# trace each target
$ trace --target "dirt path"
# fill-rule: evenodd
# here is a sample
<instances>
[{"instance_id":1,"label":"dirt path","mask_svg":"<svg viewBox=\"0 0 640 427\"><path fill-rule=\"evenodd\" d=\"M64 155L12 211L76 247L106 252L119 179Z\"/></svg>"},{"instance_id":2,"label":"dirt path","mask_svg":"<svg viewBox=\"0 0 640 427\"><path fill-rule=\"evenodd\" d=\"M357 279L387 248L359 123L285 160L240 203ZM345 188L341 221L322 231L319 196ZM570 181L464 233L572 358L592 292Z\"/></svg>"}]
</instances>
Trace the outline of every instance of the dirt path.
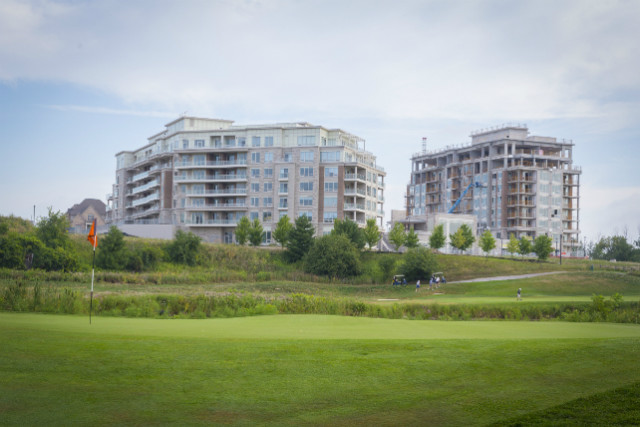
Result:
<instances>
[{"instance_id":1,"label":"dirt path","mask_svg":"<svg viewBox=\"0 0 640 427\"><path fill-rule=\"evenodd\" d=\"M448 282L446 283L460 283L479 282L498 281L511 280L524 279L534 277L549 275L557 274L566 273L566 271L553 271L555 272L536 273L520 275L504 276L489 277L481 278L477 278L465 280Z\"/></svg>"}]
</instances>

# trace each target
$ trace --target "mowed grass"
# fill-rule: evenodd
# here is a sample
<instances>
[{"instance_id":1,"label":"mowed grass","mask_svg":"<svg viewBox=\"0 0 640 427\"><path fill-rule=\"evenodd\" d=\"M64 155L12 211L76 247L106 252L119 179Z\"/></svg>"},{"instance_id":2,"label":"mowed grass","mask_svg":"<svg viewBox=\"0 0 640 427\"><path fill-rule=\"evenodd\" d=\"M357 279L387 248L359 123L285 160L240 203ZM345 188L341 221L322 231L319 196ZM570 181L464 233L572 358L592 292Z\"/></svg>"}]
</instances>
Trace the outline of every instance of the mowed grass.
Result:
<instances>
[{"instance_id":1,"label":"mowed grass","mask_svg":"<svg viewBox=\"0 0 640 427\"><path fill-rule=\"evenodd\" d=\"M174 320L95 318L90 326L87 317L0 313L0 425L152 424L203 425L215 424L262 425L483 425L547 410L558 405L640 382L640 327L635 325L544 322L450 322L393 320L328 316L270 316L208 320Z\"/></svg>"}]
</instances>

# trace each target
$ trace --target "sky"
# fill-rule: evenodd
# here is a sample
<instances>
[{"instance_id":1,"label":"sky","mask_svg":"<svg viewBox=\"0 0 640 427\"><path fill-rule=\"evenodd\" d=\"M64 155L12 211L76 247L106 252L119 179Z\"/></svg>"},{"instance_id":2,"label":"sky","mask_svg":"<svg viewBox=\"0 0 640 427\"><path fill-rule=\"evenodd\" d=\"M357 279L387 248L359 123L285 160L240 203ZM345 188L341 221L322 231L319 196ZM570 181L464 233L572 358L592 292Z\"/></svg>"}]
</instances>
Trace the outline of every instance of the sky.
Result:
<instances>
[{"instance_id":1,"label":"sky","mask_svg":"<svg viewBox=\"0 0 640 427\"><path fill-rule=\"evenodd\" d=\"M640 233L640 0L537 0L418 1L332 0L315 1L139 0L66 1L40 0L0 0L0 214L34 218L46 215L49 207L62 213L85 198L105 199L115 180L115 153L141 147L166 124L182 115L228 119L239 125L303 121L329 128L339 128L366 139L366 149L374 153L387 173L385 212L403 208L413 153L420 151L422 137L427 137L429 151L470 141L470 132L507 123L527 124L531 134L573 140L575 165L582 166L580 227L587 240L624 232L634 240Z\"/></svg>"}]
</instances>

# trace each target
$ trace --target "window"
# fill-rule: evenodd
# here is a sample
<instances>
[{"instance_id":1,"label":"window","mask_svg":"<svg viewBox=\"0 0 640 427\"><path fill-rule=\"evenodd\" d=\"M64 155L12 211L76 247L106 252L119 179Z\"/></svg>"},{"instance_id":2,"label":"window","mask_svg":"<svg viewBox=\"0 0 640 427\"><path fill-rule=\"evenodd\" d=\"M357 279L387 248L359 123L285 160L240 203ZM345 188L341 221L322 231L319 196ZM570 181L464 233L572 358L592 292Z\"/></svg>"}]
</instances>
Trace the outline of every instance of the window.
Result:
<instances>
[{"instance_id":1,"label":"window","mask_svg":"<svg viewBox=\"0 0 640 427\"><path fill-rule=\"evenodd\" d=\"M300 211L298 217L307 216L310 221L313 221L312 212L308 211Z\"/></svg>"},{"instance_id":2,"label":"window","mask_svg":"<svg viewBox=\"0 0 640 427\"><path fill-rule=\"evenodd\" d=\"M205 140L201 139L197 139L196 141L195 139L195 147L198 148L203 148L205 145Z\"/></svg>"},{"instance_id":3,"label":"window","mask_svg":"<svg viewBox=\"0 0 640 427\"><path fill-rule=\"evenodd\" d=\"M236 140L238 141L238 146L241 147L245 147L246 145L246 138L244 137L240 137Z\"/></svg>"},{"instance_id":4,"label":"window","mask_svg":"<svg viewBox=\"0 0 640 427\"><path fill-rule=\"evenodd\" d=\"M324 191L327 192L337 192L338 190L338 183L336 182L325 182L324 187Z\"/></svg>"},{"instance_id":5,"label":"window","mask_svg":"<svg viewBox=\"0 0 640 427\"><path fill-rule=\"evenodd\" d=\"M285 197L280 197L279 202L279 208L288 208L288 199Z\"/></svg>"},{"instance_id":6,"label":"window","mask_svg":"<svg viewBox=\"0 0 640 427\"><path fill-rule=\"evenodd\" d=\"M284 182L286 183L280 183L279 186L279 193L288 193L288 183Z\"/></svg>"},{"instance_id":7,"label":"window","mask_svg":"<svg viewBox=\"0 0 640 427\"><path fill-rule=\"evenodd\" d=\"M260 147L260 137L258 136L253 136L252 139L252 147Z\"/></svg>"},{"instance_id":8,"label":"window","mask_svg":"<svg viewBox=\"0 0 640 427\"><path fill-rule=\"evenodd\" d=\"M337 212L324 212L323 219L324 223L333 223L337 217Z\"/></svg>"},{"instance_id":9,"label":"window","mask_svg":"<svg viewBox=\"0 0 640 427\"><path fill-rule=\"evenodd\" d=\"M300 146L312 146L316 144L314 135L311 135L307 136L298 136L297 139L297 145Z\"/></svg>"},{"instance_id":10,"label":"window","mask_svg":"<svg viewBox=\"0 0 640 427\"><path fill-rule=\"evenodd\" d=\"M263 206L266 207L272 207L273 205L273 198L271 197L264 197L263 200Z\"/></svg>"},{"instance_id":11,"label":"window","mask_svg":"<svg viewBox=\"0 0 640 427\"><path fill-rule=\"evenodd\" d=\"M337 177L338 175L338 168L336 167L326 167L325 170L325 177Z\"/></svg>"},{"instance_id":12,"label":"window","mask_svg":"<svg viewBox=\"0 0 640 427\"><path fill-rule=\"evenodd\" d=\"M312 197L300 197L300 206L312 206L313 202L313 201Z\"/></svg>"},{"instance_id":13,"label":"window","mask_svg":"<svg viewBox=\"0 0 640 427\"><path fill-rule=\"evenodd\" d=\"M252 221L259 218L259 213L257 212L250 212L249 217L251 221Z\"/></svg>"},{"instance_id":14,"label":"window","mask_svg":"<svg viewBox=\"0 0 640 427\"><path fill-rule=\"evenodd\" d=\"M272 192L273 188L273 184L270 182L265 182L263 188L264 192Z\"/></svg>"},{"instance_id":15,"label":"window","mask_svg":"<svg viewBox=\"0 0 640 427\"><path fill-rule=\"evenodd\" d=\"M311 181L307 181L303 182L300 182L300 191L313 191L313 182Z\"/></svg>"},{"instance_id":16,"label":"window","mask_svg":"<svg viewBox=\"0 0 640 427\"><path fill-rule=\"evenodd\" d=\"M260 190L260 184L258 183L251 183L251 192L259 192Z\"/></svg>"},{"instance_id":17,"label":"window","mask_svg":"<svg viewBox=\"0 0 640 427\"><path fill-rule=\"evenodd\" d=\"M187 139L183 139L182 141L183 147L183 149L188 149L189 147L189 141Z\"/></svg>"},{"instance_id":18,"label":"window","mask_svg":"<svg viewBox=\"0 0 640 427\"><path fill-rule=\"evenodd\" d=\"M288 179L288 168L281 168L280 171L279 178L282 179Z\"/></svg>"},{"instance_id":19,"label":"window","mask_svg":"<svg viewBox=\"0 0 640 427\"><path fill-rule=\"evenodd\" d=\"M252 163L259 163L260 161L260 153L258 152L252 152L251 155L251 159Z\"/></svg>"},{"instance_id":20,"label":"window","mask_svg":"<svg viewBox=\"0 0 640 427\"><path fill-rule=\"evenodd\" d=\"M260 169L251 169L251 176L255 178L259 178L260 176Z\"/></svg>"},{"instance_id":21,"label":"window","mask_svg":"<svg viewBox=\"0 0 640 427\"><path fill-rule=\"evenodd\" d=\"M205 156L203 155L194 155L193 158L193 164L196 165L201 166L205 164Z\"/></svg>"},{"instance_id":22,"label":"window","mask_svg":"<svg viewBox=\"0 0 640 427\"><path fill-rule=\"evenodd\" d=\"M198 180L205 179L205 171L203 170L194 170L193 173L193 178Z\"/></svg>"},{"instance_id":23,"label":"window","mask_svg":"<svg viewBox=\"0 0 640 427\"><path fill-rule=\"evenodd\" d=\"M313 167L302 167L304 168L300 168L300 176L312 177L313 175Z\"/></svg>"},{"instance_id":24,"label":"window","mask_svg":"<svg viewBox=\"0 0 640 427\"><path fill-rule=\"evenodd\" d=\"M286 152L283 154L283 158L284 162L292 162L293 160L293 156L291 152Z\"/></svg>"},{"instance_id":25,"label":"window","mask_svg":"<svg viewBox=\"0 0 640 427\"><path fill-rule=\"evenodd\" d=\"M273 178L273 168L265 168L264 171L264 177L267 178Z\"/></svg>"},{"instance_id":26,"label":"window","mask_svg":"<svg viewBox=\"0 0 640 427\"><path fill-rule=\"evenodd\" d=\"M259 207L259 198L257 197L251 197L250 200L250 205L253 207Z\"/></svg>"},{"instance_id":27,"label":"window","mask_svg":"<svg viewBox=\"0 0 640 427\"><path fill-rule=\"evenodd\" d=\"M332 151L330 152L322 152L321 155L320 161L323 162L337 162L341 160L340 157L340 151Z\"/></svg>"},{"instance_id":28,"label":"window","mask_svg":"<svg viewBox=\"0 0 640 427\"><path fill-rule=\"evenodd\" d=\"M287 216L287 211L285 210L281 210L279 213L279 219L285 216L286 214Z\"/></svg>"},{"instance_id":29,"label":"window","mask_svg":"<svg viewBox=\"0 0 640 427\"><path fill-rule=\"evenodd\" d=\"M263 212L263 222L271 222L272 220L272 212L268 211L264 211L266 212Z\"/></svg>"},{"instance_id":30,"label":"window","mask_svg":"<svg viewBox=\"0 0 640 427\"><path fill-rule=\"evenodd\" d=\"M314 152L312 151L301 151L300 154L300 161L303 162L313 162L314 160Z\"/></svg>"},{"instance_id":31,"label":"window","mask_svg":"<svg viewBox=\"0 0 640 427\"><path fill-rule=\"evenodd\" d=\"M264 155L264 163L269 163L273 162L273 157L274 159L273 152L265 152Z\"/></svg>"},{"instance_id":32,"label":"window","mask_svg":"<svg viewBox=\"0 0 640 427\"><path fill-rule=\"evenodd\" d=\"M324 200L324 206L325 208L330 207L337 207L337 197L326 197L325 195Z\"/></svg>"},{"instance_id":33,"label":"window","mask_svg":"<svg viewBox=\"0 0 640 427\"><path fill-rule=\"evenodd\" d=\"M274 144L273 140L273 136L267 136L264 138L265 146L266 147L272 147Z\"/></svg>"}]
</instances>

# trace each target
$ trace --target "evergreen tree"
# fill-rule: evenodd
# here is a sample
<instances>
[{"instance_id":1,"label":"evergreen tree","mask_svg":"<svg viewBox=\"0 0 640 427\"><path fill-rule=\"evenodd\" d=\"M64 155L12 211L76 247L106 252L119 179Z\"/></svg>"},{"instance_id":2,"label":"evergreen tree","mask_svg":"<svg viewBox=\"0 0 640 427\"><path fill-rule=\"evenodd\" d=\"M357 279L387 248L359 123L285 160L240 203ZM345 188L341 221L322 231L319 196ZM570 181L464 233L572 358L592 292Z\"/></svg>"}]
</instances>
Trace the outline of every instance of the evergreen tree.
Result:
<instances>
[{"instance_id":1,"label":"evergreen tree","mask_svg":"<svg viewBox=\"0 0 640 427\"><path fill-rule=\"evenodd\" d=\"M445 245L446 239L444 232L444 225L439 223L434 229L429 239L430 248L437 250L441 249Z\"/></svg>"},{"instance_id":2,"label":"evergreen tree","mask_svg":"<svg viewBox=\"0 0 640 427\"><path fill-rule=\"evenodd\" d=\"M302 259L307 253L311 247L315 230L310 220L306 215L302 215L295 220L295 224L294 226L289 234L289 239L287 249L285 253L289 262L295 262Z\"/></svg>"},{"instance_id":3,"label":"evergreen tree","mask_svg":"<svg viewBox=\"0 0 640 427\"><path fill-rule=\"evenodd\" d=\"M334 222L333 229L331 232L332 235L345 235L358 250L362 250L365 245L365 237L364 230L358 227L358 225L352 220L348 218L343 219L345 220L336 219Z\"/></svg>"}]
</instances>

